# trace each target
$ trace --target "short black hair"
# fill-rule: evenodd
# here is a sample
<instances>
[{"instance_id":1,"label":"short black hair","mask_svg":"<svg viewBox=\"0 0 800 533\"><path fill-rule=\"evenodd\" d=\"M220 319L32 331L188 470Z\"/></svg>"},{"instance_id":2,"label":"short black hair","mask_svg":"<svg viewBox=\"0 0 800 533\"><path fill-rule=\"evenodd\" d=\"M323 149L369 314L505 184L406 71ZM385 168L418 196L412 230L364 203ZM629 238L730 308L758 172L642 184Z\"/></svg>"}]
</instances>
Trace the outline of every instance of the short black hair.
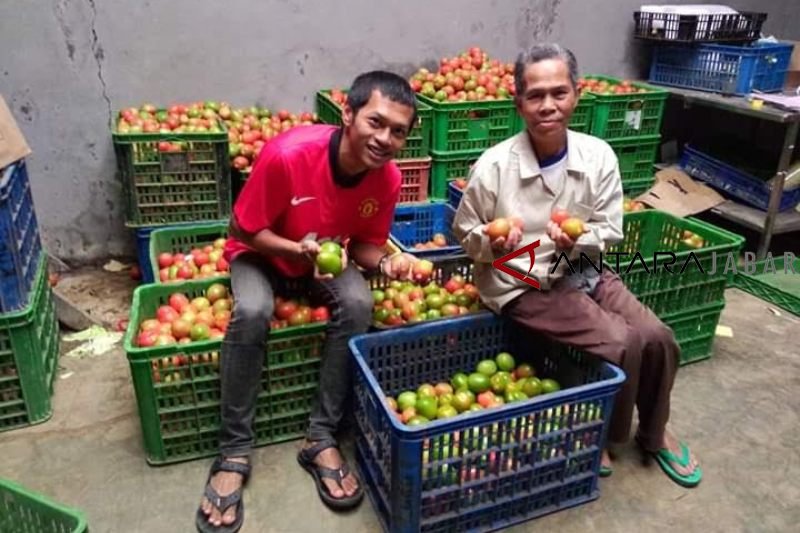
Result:
<instances>
[{"instance_id":1,"label":"short black hair","mask_svg":"<svg viewBox=\"0 0 800 533\"><path fill-rule=\"evenodd\" d=\"M578 67L576 58L572 51L556 43L537 43L527 50L519 54L515 64L514 80L515 82L515 93L518 98L522 97L526 88L524 77L525 68L529 65L550 59L559 59L564 61L568 65L570 80L574 88L577 86L578 78Z\"/></svg>"},{"instance_id":2,"label":"short black hair","mask_svg":"<svg viewBox=\"0 0 800 533\"><path fill-rule=\"evenodd\" d=\"M382 95L392 101L409 107L413 110L413 114L410 129L417 121L417 106L415 94L408 80L394 73L380 70L375 70L358 75L350 86L347 97L347 102L352 111L354 116L365 106L370 99L374 90L378 90Z\"/></svg>"}]
</instances>

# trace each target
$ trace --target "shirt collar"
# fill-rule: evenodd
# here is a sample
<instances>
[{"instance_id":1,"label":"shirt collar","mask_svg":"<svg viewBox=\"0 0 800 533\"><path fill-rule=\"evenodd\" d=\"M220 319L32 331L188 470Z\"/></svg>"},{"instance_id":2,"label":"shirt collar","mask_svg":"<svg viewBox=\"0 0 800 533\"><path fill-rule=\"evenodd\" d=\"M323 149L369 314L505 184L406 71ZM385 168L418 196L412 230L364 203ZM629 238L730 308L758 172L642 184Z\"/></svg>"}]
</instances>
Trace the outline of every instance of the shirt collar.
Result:
<instances>
[{"instance_id":1,"label":"shirt collar","mask_svg":"<svg viewBox=\"0 0 800 533\"><path fill-rule=\"evenodd\" d=\"M520 179L529 179L538 177L542 175L541 169L533 148L527 131L524 130L516 135L517 140L511 150L518 155L519 161ZM586 173L586 163L581 154L580 146L580 140L574 132L568 130L567 135L567 140L568 148L566 165L568 173L577 177L583 177Z\"/></svg>"}]
</instances>

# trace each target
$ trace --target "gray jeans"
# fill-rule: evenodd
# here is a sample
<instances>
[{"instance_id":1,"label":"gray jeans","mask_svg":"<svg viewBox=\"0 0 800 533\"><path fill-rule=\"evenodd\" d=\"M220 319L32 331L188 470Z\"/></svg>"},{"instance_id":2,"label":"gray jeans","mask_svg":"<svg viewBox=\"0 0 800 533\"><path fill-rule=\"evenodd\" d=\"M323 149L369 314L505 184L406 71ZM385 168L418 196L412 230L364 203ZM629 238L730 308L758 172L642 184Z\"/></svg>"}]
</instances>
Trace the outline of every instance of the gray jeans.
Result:
<instances>
[{"instance_id":1,"label":"gray jeans","mask_svg":"<svg viewBox=\"0 0 800 533\"><path fill-rule=\"evenodd\" d=\"M243 253L235 258L230 267L234 306L231 320L222 343L221 370L221 412L220 453L228 457L249 455L254 443L253 422L265 356L268 322L274 311L274 290L281 292L282 278L256 253ZM338 427L352 383L352 369L347 342L351 336L365 332L370 324L373 302L367 283L359 270L352 265L338 277L322 283L308 277L307 284L313 298L330 309L331 314L326 333L326 341L322 354L320 386L310 417L307 438L314 441L332 437Z\"/></svg>"}]
</instances>

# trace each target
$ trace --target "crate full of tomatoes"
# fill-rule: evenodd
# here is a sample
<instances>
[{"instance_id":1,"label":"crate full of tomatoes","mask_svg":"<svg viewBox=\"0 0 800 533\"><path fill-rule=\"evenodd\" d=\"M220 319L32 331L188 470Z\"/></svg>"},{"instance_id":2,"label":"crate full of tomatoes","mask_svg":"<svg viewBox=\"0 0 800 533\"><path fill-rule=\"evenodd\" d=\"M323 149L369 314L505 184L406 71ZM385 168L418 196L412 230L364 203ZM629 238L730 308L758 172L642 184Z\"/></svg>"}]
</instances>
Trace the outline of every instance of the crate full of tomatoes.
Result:
<instances>
[{"instance_id":1,"label":"crate full of tomatoes","mask_svg":"<svg viewBox=\"0 0 800 533\"><path fill-rule=\"evenodd\" d=\"M234 300L230 294L230 278L211 278L172 284L155 284L140 286L134 292L131 314L124 342L137 401L147 461L152 464L163 464L213 455L218 449L220 386L219 371L222 339L230 321ZM267 341L254 424L257 446L301 437L306 429L307 419L318 384L322 350L325 340L329 310L322 306L313 307L294 287L276 287L277 295Z\"/></svg>"},{"instance_id":2,"label":"crate full of tomatoes","mask_svg":"<svg viewBox=\"0 0 800 533\"><path fill-rule=\"evenodd\" d=\"M483 150L506 139L517 132L516 109L513 98L515 92L513 70L513 64L490 58L487 53L477 47L473 47L453 58L442 58L438 69L434 72L422 67L411 77L410 82L420 101L432 108L433 118L431 153L434 159L448 152L457 152Z\"/></svg>"},{"instance_id":3,"label":"crate full of tomatoes","mask_svg":"<svg viewBox=\"0 0 800 533\"><path fill-rule=\"evenodd\" d=\"M606 76L588 75L579 79L578 86L580 94L588 94L594 97L594 105L590 133L605 140L623 139L659 135L663 115L668 95L667 91L648 84Z\"/></svg>"},{"instance_id":4,"label":"crate full of tomatoes","mask_svg":"<svg viewBox=\"0 0 800 533\"><path fill-rule=\"evenodd\" d=\"M228 142L225 127L218 115L218 102L198 102L187 105L175 104L163 109L150 104L123 109L118 113L112 134L118 169L126 193L127 207L127 224L131 227L144 227L223 219L229 216L231 207L231 181L228 160Z\"/></svg>"}]
</instances>

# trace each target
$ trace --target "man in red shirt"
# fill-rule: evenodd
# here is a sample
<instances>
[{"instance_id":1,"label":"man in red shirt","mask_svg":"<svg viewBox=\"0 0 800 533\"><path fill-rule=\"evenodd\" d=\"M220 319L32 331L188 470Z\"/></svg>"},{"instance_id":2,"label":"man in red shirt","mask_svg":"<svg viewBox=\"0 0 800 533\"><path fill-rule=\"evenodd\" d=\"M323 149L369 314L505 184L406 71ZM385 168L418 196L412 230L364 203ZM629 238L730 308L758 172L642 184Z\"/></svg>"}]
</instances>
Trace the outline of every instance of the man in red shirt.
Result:
<instances>
[{"instance_id":1,"label":"man in red shirt","mask_svg":"<svg viewBox=\"0 0 800 533\"><path fill-rule=\"evenodd\" d=\"M373 302L368 286L358 266L369 271L379 271L393 279L408 277L411 271L395 272L384 249L401 185L401 173L392 160L403 146L416 117L415 95L406 80L392 73L377 71L359 75L351 86L343 113L343 127L320 125L294 128L266 144L235 204L225 254L230 263L234 311L222 345L221 372L221 417L220 456L214 461L196 522L199 531L238 531L243 521L241 491L250 474L249 456L254 440L252 426L274 296L287 279L306 281L313 295L332 310L321 365L319 394L311 414L307 438L297 460L315 478L322 501L336 509L353 507L363 499L363 489L340 453L333 436L342 417L352 378L347 341L352 335L365 332L370 324ZM323 240L339 241L343 246L343 272L336 277L320 275L314 261Z\"/></svg>"}]
</instances>

